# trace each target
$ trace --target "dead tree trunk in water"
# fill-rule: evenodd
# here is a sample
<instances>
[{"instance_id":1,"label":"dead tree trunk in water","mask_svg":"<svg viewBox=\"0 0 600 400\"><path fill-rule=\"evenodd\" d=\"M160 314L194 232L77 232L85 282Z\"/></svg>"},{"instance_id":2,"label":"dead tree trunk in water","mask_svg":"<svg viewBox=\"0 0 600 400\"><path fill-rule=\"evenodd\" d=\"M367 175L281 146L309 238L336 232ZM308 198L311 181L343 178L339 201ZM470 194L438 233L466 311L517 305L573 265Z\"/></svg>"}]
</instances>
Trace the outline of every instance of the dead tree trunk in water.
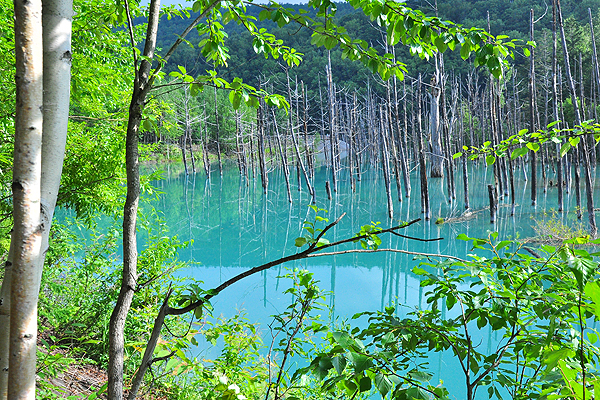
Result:
<instances>
[{"instance_id":1,"label":"dead tree trunk in water","mask_svg":"<svg viewBox=\"0 0 600 400\"><path fill-rule=\"evenodd\" d=\"M268 189L268 177L266 169L265 151L264 134L264 111L265 105L261 100L257 113L257 124L258 146L259 163L261 178L262 185L264 194L266 194Z\"/></svg>"},{"instance_id":2,"label":"dead tree trunk in water","mask_svg":"<svg viewBox=\"0 0 600 400\"><path fill-rule=\"evenodd\" d=\"M329 93L328 103L329 113L329 126L330 146L332 177L333 191L337 193L336 159L337 155L335 150L337 146L335 135L335 89L332 80L332 75L330 51L328 51L328 56L327 77Z\"/></svg>"},{"instance_id":3,"label":"dead tree trunk in water","mask_svg":"<svg viewBox=\"0 0 600 400\"><path fill-rule=\"evenodd\" d=\"M490 221L493 225L496 221L497 207L497 200L496 189L494 185L489 184L487 185L488 191L489 200L490 208Z\"/></svg>"},{"instance_id":4,"label":"dead tree trunk in water","mask_svg":"<svg viewBox=\"0 0 600 400\"><path fill-rule=\"evenodd\" d=\"M421 181L421 190L422 210L425 220L430 220L431 216L428 188L427 175L424 152L423 134L421 116L421 94L422 86L421 75L419 75L416 101L417 107L417 115L416 113L418 129L417 135L418 141L419 164Z\"/></svg>"},{"instance_id":5,"label":"dead tree trunk in water","mask_svg":"<svg viewBox=\"0 0 600 400\"><path fill-rule=\"evenodd\" d=\"M430 176L433 178L443 177L444 162L441 141L441 134L439 124L439 101L440 103L441 90L438 84L442 84L440 76L436 76L439 74L439 70L436 70L436 74L431 77L431 93L428 93L431 107L430 110L430 124L429 129L430 133L431 159L431 167Z\"/></svg>"},{"instance_id":6,"label":"dead tree trunk in water","mask_svg":"<svg viewBox=\"0 0 600 400\"><path fill-rule=\"evenodd\" d=\"M276 140L282 163L288 199L289 202L292 203L292 199L289 176L290 174L287 157L282 147L280 134L277 123L275 111L271 110L272 112L273 124L275 131L276 136Z\"/></svg>"},{"instance_id":7,"label":"dead tree trunk in water","mask_svg":"<svg viewBox=\"0 0 600 400\"><path fill-rule=\"evenodd\" d=\"M554 121L559 121L558 97L557 76L558 72L557 67L557 46L556 27L557 23L556 18L556 5L553 1L553 14L552 37L553 54L552 59L552 99L553 117ZM562 147L562 143L556 145L557 169L558 211L562 212L564 208L563 191L563 158L560 153L560 148ZM556 128L560 130L560 122Z\"/></svg>"},{"instance_id":8,"label":"dead tree trunk in water","mask_svg":"<svg viewBox=\"0 0 600 400\"><path fill-rule=\"evenodd\" d=\"M389 164L389 157L387 141L386 134L386 125L384 121L384 113L383 106L380 106L380 138L381 142L380 149L381 149L382 161L384 180L386 191L387 202L388 210L388 216L391 220L393 217L393 203L391 191L391 184Z\"/></svg>"},{"instance_id":9,"label":"dead tree trunk in water","mask_svg":"<svg viewBox=\"0 0 600 400\"><path fill-rule=\"evenodd\" d=\"M587 141L584 136L583 140L581 140L582 146L581 153L582 151L584 165L588 216L590 228L590 235L592 238L596 238L597 232L594 210L593 193L593 189L590 166L590 161L587 146ZM575 123L580 126L581 124L581 118L574 84L570 69L569 57L564 30L560 1L556 0L557 8L558 25L561 33L561 39L565 64L565 69L573 104L575 117Z\"/></svg>"},{"instance_id":10,"label":"dead tree trunk in water","mask_svg":"<svg viewBox=\"0 0 600 400\"><path fill-rule=\"evenodd\" d=\"M536 100L535 91L536 88L535 83L535 78L534 59L535 49L532 45L530 48L531 53L530 58L529 84L530 98L529 96L530 115L530 132L534 132L536 130L535 119L535 104ZM531 197L532 205L535 206L537 202L537 161L536 152L530 150L531 180ZM534 42L534 12L532 8L530 11L530 40Z\"/></svg>"},{"instance_id":11,"label":"dead tree trunk in water","mask_svg":"<svg viewBox=\"0 0 600 400\"><path fill-rule=\"evenodd\" d=\"M299 144L298 145L299 140L296 138L295 127L292 110L290 110L288 123L291 136L297 159L298 168L301 170L306 182L307 188L314 202L315 194L312 185L300 153ZM290 104L292 104L292 95L290 83L289 72L286 68L286 74L288 86L288 96L290 100ZM298 108L296 106L296 111Z\"/></svg>"},{"instance_id":12,"label":"dead tree trunk in water","mask_svg":"<svg viewBox=\"0 0 600 400\"><path fill-rule=\"evenodd\" d=\"M223 175L223 171L221 155L220 140L220 130L219 119L218 106L217 89L215 86L214 90L215 110L215 118L216 134L217 154L219 167L219 171L221 176Z\"/></svg>"},{"instance_id":13,"label":"dead tree trunk in water","mask_svg":"<svg viewBox=\"0 0 600 400\"><path fill-rule=\"evenodd\" d=\"M396 135L394 131L394 127L392 123L392 112L391 93L391 89L390 82L386 82L386 95L387 99L385 119L386 121L386 129L389 134L389 147L391 150L392 159L394 167L394 175L396 184L398 200L400 202L402 202L402 192L400 180L400 163L397 149L396 140Z\"/></svg>"},{"instance_id":14,"label":"dead tree trunk in water","mask_svg":"<svg viewBox=\"0 0 600 400\"><path fill-rule=\"evenodd\" d=\"M466 155L461 156L461 161L463 180L464 202L464 207L466 211L470 208L469 197L469 183L467 166ZM464 130L464 116L463 109L462 92L461 87L459 82L459 111L458 115L460 120L460 143L461 147L466 145Z\"/></svg>"}]
</instances>

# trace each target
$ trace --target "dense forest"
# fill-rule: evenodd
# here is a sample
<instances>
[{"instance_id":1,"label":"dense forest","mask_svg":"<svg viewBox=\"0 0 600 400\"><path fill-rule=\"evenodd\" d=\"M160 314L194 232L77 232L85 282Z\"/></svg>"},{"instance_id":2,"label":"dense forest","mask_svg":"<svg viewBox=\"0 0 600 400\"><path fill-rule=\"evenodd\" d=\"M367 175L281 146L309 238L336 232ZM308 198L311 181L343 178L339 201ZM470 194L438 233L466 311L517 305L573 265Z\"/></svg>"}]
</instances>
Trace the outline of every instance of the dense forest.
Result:
<instances>
[{"instance_id":1,"label":"dense forest","mask_svg":"<svg viewBox=\"0 0 600 400\"><path fill-rule=\"evenodd\" d=\"M0 253L3 263L0 297L0 400L46 398L251 399L449 399L458 396L434 371L428 357L436 354L454 359L464 398L559 399L594 400L600 391L598 333L600 291L594 194L598 159L600 76L595 34L600 28L600 1L408 1L351 0L344 3L314 0L305 5L197 0L190 11L133 1L51 0L0 0ZM162 172L145 173L143 166L180 163L187 202L188 178L222 179L229 163L235 167L240 209L243 202L269 204L270 178L282 176L289 205L297 192L307 194L308 212L290 246L210 286L184 275L196 263L182 261L181 254L192 244L172 235L153 203ZM270 338L240 313L228 320L212 314L211 302L227 295L233 285L277 266L344 253L402 254L417 258L398 267L418 283L419 306L400 303L397 298L377 310L363 310L349 321L326 320L325 296L312 272L297 267L285 274L287 302L269 325ZM542 192L557 191L556 213L575 214L584 231L553 223L568 232L526 242L498 237L495 231L480 239L461 233L456 239L469 248L468 256L417 251L410 243L442 240L411 235L410 227L432 225L432 191L440 191L445 203L460 204L462 228L475 213L489 213L492 230L502 204L514 215L516 207L515 181L527 180L528 202L534 209ZM384 183L386 220L357 222L352 234L337 236L342 213L328 218L315 189L322 176L329 204L337 207L336 196L352 195L367 172ZM484 210L472 210L473 164L491 171L493 182L486 185L489 202ZM396 211L400 203L417 197L422 217L403 222ZM262 188L262 200L243 198L243 190L253 185ZM387 237L403 238L402 248L387 247ZM215 348L219 355L209 360L197 348ZM498 342L482 347L481 332ZM265 247L267 231L263 238L243 245ZM576 197L575 208L563 199Z\"/></svg>"}]
</instances>

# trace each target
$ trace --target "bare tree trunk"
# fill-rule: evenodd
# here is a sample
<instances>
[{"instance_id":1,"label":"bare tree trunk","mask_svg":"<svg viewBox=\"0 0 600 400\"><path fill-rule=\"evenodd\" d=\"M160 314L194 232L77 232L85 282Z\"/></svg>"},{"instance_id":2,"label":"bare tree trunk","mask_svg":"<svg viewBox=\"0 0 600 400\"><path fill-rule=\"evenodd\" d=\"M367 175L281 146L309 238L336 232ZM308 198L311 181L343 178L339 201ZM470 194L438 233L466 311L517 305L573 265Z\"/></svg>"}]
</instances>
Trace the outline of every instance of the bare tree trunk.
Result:
<instances>
[{"instance_id":1,"label":"bare tree trunk","mask_svg":"<svg viewBox=\"0 0 600 400\"><path fill-rule=\"evenodd\" d=\"M425 220L430 220L431 216L428 188L427 175L424 152L423 133L421 119L421 91L422 85L421 76L419 73L418 83L416 103L417 103L417 113L416 113L418 128L418 141L419 165L421 181L421 190L422 210Z\"/></svg>"},{"instance_id":2,"label":"bare tree trunk","mask_svg":"<svg viewBox=\"0 0 600 400\"><path fill-rule=\"evenodd\" d=\"M488 191L489 200L490 208L490 223L494 224L496 222L497 208L497 200L496 189L494 185L489 184L487 185Z\"/></svg>"},{"instance_id":3,"label":"bare tree trunk","mask_svg":"<svg viewBox=\"0 0 600 400\"><path fill-rule=\"evenodd\" d=\"M559 114L558 99L557 75L558 73L557 66L557 48L556 27L557 23L556 18L556 5L553 0L553 14L552 37L552 45L553 49L552 62L552 109L554 122L560 120ZM557 188L558 192L557 196L558 202L558 211L560 212L564 211L563 189L563 158L560 153L561 144L556 144L557 170ZM556 127L560 130L560 124Z\"/></svg>"},{"instance_id":4,"label":"bare tree trunk","mask_svg":"<svg viewBox=\"0 0 600 400\"><path fill-rule=\"evenodd\" d=\"M182 136L181 136L179 145L180 145L181 150L182 154L182 158L184 165L184 170L186 175L190 175L188 170L186 153L187 143L187 129Z\"/></svg>"},{"instance_id":5,"label":"bare tree trunk","mask_svg":"<svg viewBox=\"0 0 600 400\"><path fill-rule=\"evenodd\" d=\"M384 115L383 106L380 106L380 134L381 144L380 149L381 149L383 172L386 192L388 213L388 216L391 220L393 217L393 203L391 191L391 184L389 164L389 157L388 148L385 129L386 125L384 121Z\"/></svg>"},{"instance_id":6,"label":"bare tree trunk","mask_svg":"<svg viewBox=\"0 0 600 400\"><path fill-rule=\"evenodd\" d=\"M148 24L143 58L138 69L136 64L136 73L131 101L129 108L129 118L127 127L126 148L127 192L124 208L123 219L123 266L121 287L117 301L109 322L109 354L108 377L108 399L113 400L122 400L123 394L124 333L125 321L130 308L137 284L137 245L136 234L137 214L140 192L138 145L138 136L145 99L151 86L150 82L151 62L154 56L158 27L160 7L160 0L153 0L150 4Z\"/></svg>"},{"instance_id":7,"label":"bare tree trunk","mask_svg":"<svg viewBox=\"0 0 600 400\"><path fill-rule=\"evenodd\" d=\"M10 243L13 248L12 279L10 283L10 319L8 377L8 399L35 399L37 316L37 305L39 290L39 261L41 257L41 214L40 210L41 190L41 163L43 110L43 89L42 6L41 1L18 1L14 2L15 20L16 102L14 155L12 184L14 225Z\"/></svg>"},{"instance_id":8,"label":"bare tree trunk","mask_svg":"<svg viewBox=\"0 0 600 400\"><path fill-rule=\"evenodd\" d=\"M439 68L436 62L436 73L432 77L429 97L430 101L430 122L429 131L431 150L431 168L430 175L432 178L443 177L444 162L441 141L441 134L439 124L439 114L441 89L438 85L442 85L442 78L439 72Z\"/></svg>"},{"instance_id":9,"label":"bare tree trunk","mask_svg":"<svg viewBox=\"0 0 600 400\"><path fill-rule=\"evenodd\" d=\"M288 199L289 202L292 203L292 199L289 176L290 174L289 170L287 158L283 150L281 142L280 133L278 127L274 110L272 110L272 114L274 127L276 136L276 140L280 155L282 163Z\"/></svg>"},{"instance_id":10,"label":"bare tree trunk","mask_svg":"<svg viewBox=\"0 0 600 400\"><path fill-rule=\"evenodd\" d=\"M461 163L463 179L464 205L465 210L468 210L470 208L469 197L469 184L466 155L461 156ZM462 93L460 83L459 85L459 100L460 98L458 116L460 120L460 143L461 147L466 145L465 135L464 130L464 115L463 108Z\"/></svg>"},{"instance_id":11,"label":"bare tree trunk","mask_svg":"<svg viewBox=\"0 0 600 400\"><path fill-rule=\"evenodd\" d=\"M218 104L217 89L215 86L214 90L215 112L216 139L217 149L217 154L219 167L219 171L221 176L223 175L223 170L221 153L220 130L219 117L218 108Z\"/></svg>"},{"instance_id":12,"label":"bare tree trunk","mask_svg":"<svg viewBox=\"0 0 600 400\"><path fill-rule=\"evenodd\" d=\"M329 129L330 149L331 159L332 177L333 191L337 193L337 178L336 157L337 139L335 133L335 112L336 98L335 89L332 80L332 75L330 51L328 51L328 58L327 75L329 95L328 99L329 119Z\"/></svg>"},{"instance_id":13,"label":"bare tree trunk","mask_svg":"<svg viewBox=\"0 0 600 400\"><path fill-rule=\"evenodd\" d=\"M315 196L313 188L302 158L299 147L299 141L296 137L295 128L291 110L290 109L289 116L289 128L296 156L298 163L298 175L301 170L306 182L307 188L311 197ZM286 68L286 72L288 87L288 96L290 99L290 105L292 96L289 78L289 72ZM300 190L300 179L298 179L298 184Z\"/></svg>"},{"instance_id":14,"label":"bare tree trunk","mask_svg":"<svg viewBox=\"0 0 600 400\"><path fill-rule=\"evenodd\" d=\"M595 239L597 233L597 229L594 212L593 191L593 187L591 173L591 166L587 146L587 141L584 137L581 141L584 167L588 217L589 222L590 236ZM581 116L574 84L570 69L569 57L564 30L560 1L557 0L557 10L558 24L561 34L561 39L565 64L565 68L567 80L571 93L573 105L575 113L575 121L577 125L581 125Z\"/></svg>"},{"instance_id":15,"label":"bare tree trunk","mask_svg":"<svg viewBox=\"0 0 600 400\"><path fill-rule=\"evenodd\" d=\"M536 97L535 92L536 88L535 81L535 71L534 67L535 57L534 59L535 51L533 45L529 48L531 53L530 58L529 85L530 95L529 99L530 113L530 132L534 132L536 130L535 117L535 108ZM536 152L530 150L531 180L531 197L532 205L535 206L537 202L537 159ZM534 12L532 8L530 11L530 40L534 42Z\"/></svg>"},{"instance_id":16,"label":"bare tree trunk","mask_svg":"<svg viewBox=\"0 0 600 400\"><path fill-rule=\"evenodd\" d=\"M267 192L268 184L268 177L266 169L265 151L264 138L264 108L265 106L261 100L259 108L257 112L257 124L258 146L259 165L263 190L264 194L268 193Z\"/></svg>"}]
</instances>

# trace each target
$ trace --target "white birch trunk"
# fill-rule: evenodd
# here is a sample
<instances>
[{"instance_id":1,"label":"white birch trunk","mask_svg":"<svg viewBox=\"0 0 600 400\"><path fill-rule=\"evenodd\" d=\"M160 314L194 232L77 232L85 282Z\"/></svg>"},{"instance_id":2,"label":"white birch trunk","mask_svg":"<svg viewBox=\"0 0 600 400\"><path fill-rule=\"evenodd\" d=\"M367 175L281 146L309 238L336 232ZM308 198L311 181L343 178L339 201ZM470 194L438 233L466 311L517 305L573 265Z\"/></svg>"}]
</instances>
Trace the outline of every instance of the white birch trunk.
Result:
<instances>
[{"instance_id":1,"label":"white birch trunk","mask_svg":"<svg viewBox=\"0 0 600 400\"><path fill-rule=\"evenodd\" d=\"M4 277L0 291L0 400L6 400L8 388L9 344L10 316L10 286L12 273L13 253L13 243L11 242L7 259L5 263L5 268Z\"/></svg>"},{"instance_id":2,"label":"white birch trunk","mask_svg":"<svg viewBox=\"0 0 600 400\"><path fill-rule=\"evenodd\" d=\"M7 395L8 399L35 399L35 376L37 317L37 304L39 288L38 267L41 254L40 203L41 157L43 113L43 84L42 13L41 0L22 1L16 0L14 4L15 18L16 102L15 127L15 140L12 183L14 228L11 239L13 250L12 276L10 290L10 313L8 385Z\"/></svg>"},{"instance_id":3,"label":"white birch trunk","mask_svg":"<svg viewBox=\"0 0 600 400\"><path fill-rule=\"evenodd\" d=\"M29 343L27 363L22 365L22 360L11 361L10 366L7 362L9 351L8 331L10 325L10 299L12 268L14 254L13 249L17 248L17 237L13 234L0 299L0 399L7 399L10 381L10 398L13 398L14 390L19 390L19 398L35 398L35 339L37 331L37 302L44 259L44 253L48 246L49 233L58 193L66 143L70 90L72 1L56 0L44 1L42 22L43 30L43 72L42 84L46 89L43 95L43 140L40 134L41 160L37 155L35 168L38 172L36 190L40 194L31 218L36 218L36 241L39 241L39 254L34 265L30 265L28 287L21 281L22 288L28 291L27 296L31 305L28 323L29 330L24 335L33 335ZM28 388L24 392L15 388L15 379L24 379ZM15 158L15 172L18 164L23 162ZM13 326L17 323L16 314L13 314ZM11 291L22 290L15 286ZM15 150L20 145L16 139ZM39 18L36 22L39 31ZM10 354L15 354L11 347ZM41 67L42 56L39 61ZM36 39L38 46L40 41Z\"/></svg>"}]
</instances>

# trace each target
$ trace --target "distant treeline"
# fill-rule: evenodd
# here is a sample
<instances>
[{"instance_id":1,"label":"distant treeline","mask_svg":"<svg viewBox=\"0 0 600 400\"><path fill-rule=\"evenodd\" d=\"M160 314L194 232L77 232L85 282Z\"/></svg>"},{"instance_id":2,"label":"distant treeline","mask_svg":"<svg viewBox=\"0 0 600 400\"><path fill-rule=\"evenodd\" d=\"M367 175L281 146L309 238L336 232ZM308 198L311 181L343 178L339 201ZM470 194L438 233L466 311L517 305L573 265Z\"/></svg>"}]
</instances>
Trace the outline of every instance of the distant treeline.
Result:
<instances>
[{"instance_id":1,"label":"distant treeline","mask_svg":"<svg viewBox=\"0 0 600 400\"><path fill-rule=\"evenodd\" d=\"M537 42L542 54L549 47L553 11L541 0L438 0L438 17L468 26L474 26L488 29L488 12L490 32L495 35L504 34L511 38L527 40L529 36L529 15L532 8L536 19L542 17L535 25ZM285 91L286 78L280 61L255 54L250 36L241 25L231 22L225 26L229 37L227 41L231 56L228 67L218 69L225 78L240 77L250 85L258 86L259 78L264 82L268 81L275 91ZM309 43L311 32L291 25L280 29L272 20L258 21L258 16L262 8L258 6L250 6L247 13L257 18L257 26L266 28L286 44L304 54L304 62L289 72L293 79L302 80L306 86L310 97L319 97L319 87L326 87L325 68L327 61L327 52L323 47L317 48ZM563 0L562 4L570 52L575 55L582 53L585 75L590 76L591 56L587 9L591 8L595 16L600 8L600 0ZM347 3L338 3L336 17L337 23L346 28L351 36L365 40L382 52L384 48L384 34L377 25ZM341 59L341 51L337 47L331 51L333 78L334 83L351 91L365 92L367 79L377 82L370 72L360 64ZM200 73L212 68L200 54L199 38L192 34L188 38L192 46L181 46L170 60L165 70L170 71L182 64L191 74ZM400 44L395 47L398 59L407 64L409 75L416 77L420 73L428 76L435 70L433 63L411 56L406 48ZM166 49L184 28L189 21L174 17L162 20L158 41L161 48ZM458 52L447 52L445 59L446 71L465 77L471 65L461 60ZM435 15L434 1L407 1L408 6L420 10L429 15ZM518 71L526 71L526 68L518 68L527 62L522 55L517 54L514 62ZM316 12L304 5L284 5L295 10L306 9L312 18ZM384 89L375 84L373 89L383 95Z\"/></svg>"}]
</instances>

